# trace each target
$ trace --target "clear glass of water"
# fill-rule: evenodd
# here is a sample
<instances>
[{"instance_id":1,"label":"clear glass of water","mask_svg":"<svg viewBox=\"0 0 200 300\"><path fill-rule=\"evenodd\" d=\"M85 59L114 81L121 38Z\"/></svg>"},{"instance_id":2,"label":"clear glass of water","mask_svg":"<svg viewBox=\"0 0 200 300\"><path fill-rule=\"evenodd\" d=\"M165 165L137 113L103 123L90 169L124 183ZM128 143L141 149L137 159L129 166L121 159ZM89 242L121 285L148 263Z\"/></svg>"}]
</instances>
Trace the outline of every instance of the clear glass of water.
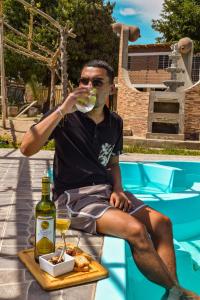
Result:
<instances>
[{"instance_id":1,"label":"clear glass of water","mask_svg":"<svg viewBox=\"0 0 200 300\"><path fill-rule=\"evenodd\" d=\"M90 90L89 91L89 96L87 97L78 97L77 100L76 106L77 110L82 111L80 112L86 113L92 110L94 107L96 103L96 89L94 88Z\"/></svg>"}]
</instances>

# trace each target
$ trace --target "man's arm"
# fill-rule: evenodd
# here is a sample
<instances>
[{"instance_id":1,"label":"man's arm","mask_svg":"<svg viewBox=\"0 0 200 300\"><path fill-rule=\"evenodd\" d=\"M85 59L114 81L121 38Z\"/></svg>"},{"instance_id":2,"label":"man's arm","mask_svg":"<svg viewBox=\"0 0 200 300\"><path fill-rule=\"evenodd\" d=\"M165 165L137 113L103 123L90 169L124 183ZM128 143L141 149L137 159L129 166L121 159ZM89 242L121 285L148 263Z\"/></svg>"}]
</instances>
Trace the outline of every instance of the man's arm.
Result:
<instances>
[{"instance_id":1,"label":"man's arm","mask_svg":"<svg viewBox=\"0 0 200 300\"><path fill-rule=\"evenodd\" d=\"M123 191L121 179L121 173L119 165L119 156L112 156L110 159L108 165L106 166L110 169L113 180L113 191Z\"/></svg>"},{"instance_id":2,"label":"man's arm","mask_svg":"<svg viewBox=\"0 0 200 300\"><path fill-rule=\"evenodd\" d=\"M113 191L110 197L110 204L115 207L120 209L126 211L132 206L131 202L126 195L123 190L121 177L121 173L119 165L119 156L115 156L110 159L107 167L110 168L111 173L113 180Z\"/></svg>"},{"instance_id":3,"label":"man's arm","mask_svg":"<svg viewBox=\"0 0 200 300\"><path fill-rule=\"evenodd\" d=\"M83 87L79 87L72 92L58 109L52 113L40 122L28 130L27 132L23 138L22 143L20 149L23 155L30 156L38 152L43 146L47 141L49 137L55 128L64 116L74 111L74 106L77 101L77 97L84 95L87 96L88 94L88 89L87 89Z\"/></svg>"},{"instance_id":4,"label":"man's arm","mask_svg":"<svg viewBox=\"0 0 200 300\"><path fill-rule=\"evenodd\" d=\"M47 141L50 135L54 129L62 119L62 114L61 116L62 111L61 108L59 108L61 112L55 111L52 113L47 117L37 124L28 130L23 138L22 143L20 147L20 151L26 156L30 156L38 152L43 146Z\"/></svg>"}]
</instances>

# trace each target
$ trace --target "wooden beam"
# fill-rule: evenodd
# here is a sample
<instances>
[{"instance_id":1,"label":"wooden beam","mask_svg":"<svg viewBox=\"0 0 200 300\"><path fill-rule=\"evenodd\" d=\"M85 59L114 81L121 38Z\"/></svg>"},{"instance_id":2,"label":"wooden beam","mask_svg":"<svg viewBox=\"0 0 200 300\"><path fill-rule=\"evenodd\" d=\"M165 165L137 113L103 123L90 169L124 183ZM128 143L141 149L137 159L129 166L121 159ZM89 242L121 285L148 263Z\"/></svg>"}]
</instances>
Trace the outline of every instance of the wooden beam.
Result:
<instances>
[{"instance_id":1,"label":"wooden beam","mask_svg":"<svg viewBox=\"0 0 200 300\"><path fill-rule=\"evenodd\" d=\"M27 49L30 50L31 50L32 41L33 35L33 18L34 14L32 8L29 9L30 14L29 27L28 38ZM31 4L34 8L35 3L34 0L32 0L31 3Z\"/></svg>"},{"instance_id":2,"label":"wooden beam","mask_svg":"<svg viewBox=\"0 0 200 300\"><path fill-rule=\"evenodd\" d=\"M54 54L55 53L44 46L41 45L33 40L32 39L32 44L33 44L38 47L38 49L42 50L42 51L46 52L50 55L53 56ZM26 35L14 28L10 25L8 23L4 22L4 25L9 29L18 35L21 36L27 40L28 40L28 37Z\"/></svg>"},{"instance_id":3,"label":"wooden beam","mask_svg":"<svg viewBox=\"0 0 200 300\"><path fill-rule=\"evenodd\" d=\"M73 31L73 28L71 28L68 30L68 34L67 32L68 36L69 36L73 38L76 38L76 34L75 34L71 31Z\"/></svg>"},{"instance_id":4,"label":"wooden beam","mask_svg":"<svg viewBox=\"0 0 200 300\"><path fill-rule=\"evenodd\" d=\"M23 114L25 112L31 107L35 104L37 103L36 99L35 101L31 102L31 104L29 105L20 112L15 118L17 118Z\"/></svg>"},{"instance_id":5,"label":"wooden beam","mask_svg":"<svg viewBox=\"0 0 200 300\"><path fill-rule=\"evenodd\" d=\"M53 104L54 98L54 94L53 88L54 90L55 79L56 65L59 55L61 55L61 71L62 93L62 99L64 100L67 95L68 78L67 69L67 54L66 49L68 36L74 38L77 36L72 32L72 28L68 30L68 26L61 26L57 21L47 14L42 11L38 9L34 5L34 0L32 0L32 3L30 4L24 0L14 0L16 1L24 6L30 10L29 34L28 38L22 33L15 29L11 26L7 24L5 25L17 34L24 37L28 42L28 49L22 46L15 43L7 38L5 40L4 46L10 50L22 55L26 56L46 64L50 67L51 71L51 103ZM33 42L32 36L33 34L33 17L34 13L39 15L46 19L52 25L59 30L60 36L60 47L52 54L51 52L51 58L48 58L31 50L31 45ZM41 45L37 47L41 50L42 46ZM3 47L3 40L2 42L2 49ZM0 0L1 3L4 0Z\"/></svg>"},{"instance_id":6,"label":"wooden beam","mask_svg":"<svg viewBox=\"0 0 200 300\"><path fill-rule=\"evenodd\" d=\"M59 79L60 81L61 79L61 77L57 68L55 70L56 74Z\"/></svg>"},{"instance_id":7,"label":"wooden beam","mask_svg":"<svg viewBox=\"0 0 200 300\"><path fill-rule=\"evenodd\" d=\"M51 64L52 67L55 67L57 63L57 60L61 52L60 49L60 48L59 46L52 57Z\"/></svg>"},{"instance_id":8,"label":"wooden beam","mask_svg":"<svg viewBox=\"0 0 200 300\"><path fill-rule=\"evenodd\" d=\"M52 109L55 105L55 68L51 67L53 68L50 68L51 74L51 84L50 99L50 109Z\"/></svg>"},{"instance_id":9,"label":"wooden beam","mask_svg":"<svg viewBox=\"0 0 200 300\"><path fill-rule=\"evenodd\" d=\"M46 62L48 61L39 58L26 52L22 51L11 46L7 44L4 44L4 47L12 51L14 51L19 54L26 56L35 60L40 61L46 64L50 64Z\"/></svg>"},{"instance_id":10,"label":"wooden beam","mask_svg":"<svg viewBox=\"0 0 200 300\"><path fill-rule=\"evenodd\" d=\"M66 99L68 91L67 90L68 82L67 65L67 54L66 50L67 44L67 34L66 29L65 31L63 27L60 32L61 36L60 42L61 58L61 75L62 93L62 101L64 101Z\"/></svg>"},{"instance_id":11,"label":"wooden beam","mask_svg":"<svg viewBox=\"0 0 200 300\"><path fill-rule=\"evenodd\" d=\"M37 8L27 2L23 0L14 0L22 4L26 7L33 10L36 13L40 15L47 20L55 27L60 31L62 27L59 23L60 22L58 22L50 16ZM71 28L68 32L68 36L72 37L73 39L76 35L70 31L72 31L72 30Z\"/></svg>"},{"instance_id":12,"label":"wooden beam","mask_svg":"<svg viewBox=\"0 0 200 300\"><path fill-rule=\"evenodd\" d=\"M7 45L9 44L14 47L18 48L19 50L29 54L36 57L39 60L44 61L49 64L51 63L51 62L50 58L48 58L37 53L33 51L31 51L25 48L24 47L17 44L7 38L5 38L5 41Z\"/></svg>"},{"instance_id":13,"label":"wooden beam","mask_svg":"<svg viewBox=\"0 0 200 300\"><path fill-rule=\"evenodd\" d=\"M27 2L23 0L15 0L18 2L22 4L26 7L33 10L35 13L40 15L47 20L55 27L60 30L61 26L60 25L57 21L47 14L37 8L33 6Z\"/></svg>"},{"instance_id":14,"label":"wooden beam","mask_svg":"<svg viewBox=\"0 0 200 300\"><path fill-rule=\"evenodd\" d=\"M6 127L7 107L6 102L6 93L5 76L4 59L3 34L3 0L0 0L0 64L1 82L1 95L2 113L2 125L5 130Z\"/></svg>"}]
</instances>

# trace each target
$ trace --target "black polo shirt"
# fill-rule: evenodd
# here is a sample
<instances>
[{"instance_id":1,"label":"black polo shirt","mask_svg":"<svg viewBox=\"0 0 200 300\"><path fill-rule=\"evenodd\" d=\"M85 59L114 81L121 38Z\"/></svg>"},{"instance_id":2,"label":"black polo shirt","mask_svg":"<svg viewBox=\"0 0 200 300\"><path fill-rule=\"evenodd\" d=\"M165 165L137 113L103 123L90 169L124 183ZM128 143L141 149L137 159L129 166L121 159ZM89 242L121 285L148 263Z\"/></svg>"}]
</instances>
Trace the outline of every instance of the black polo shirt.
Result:
<instances>
[{"instance_id":1,"label":"black polo shirt","mask_svg":"<svg viewBox=\"0 0 200 300\"><path fill-rule=\"evenodd\" d=\"M123 123L121 118L116 113L112 112L105 106L104 109L104 113L105 117L103 121L97 124L84 113L77 111L67 115L67 117L59 123L52 133L49 139L55 139L55 149L53 175L54 177L54 199L55 199L66 190L97 184L112 184L112 179L107 169L107 165L110 157L121 154L123 145Z\"/></svg>"}]
</instances>

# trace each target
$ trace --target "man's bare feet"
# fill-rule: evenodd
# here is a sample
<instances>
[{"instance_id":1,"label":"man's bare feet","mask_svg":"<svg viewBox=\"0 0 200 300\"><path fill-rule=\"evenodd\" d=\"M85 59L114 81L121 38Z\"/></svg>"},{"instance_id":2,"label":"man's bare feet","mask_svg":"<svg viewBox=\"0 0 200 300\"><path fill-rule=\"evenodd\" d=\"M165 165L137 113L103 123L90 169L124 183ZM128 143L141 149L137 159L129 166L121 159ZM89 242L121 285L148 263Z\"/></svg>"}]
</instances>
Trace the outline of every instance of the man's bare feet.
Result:
<instances>
[{"instance_id":1,"label":"man's bare feet","mask_svg":"<svg viewBox=\"0 0 200 300\"><path fill-rule=\"evenodd\" d=\"M193 292L185 289L183 288L181 288L182 294L182 295L180 299L183 300L200 300L200 296L199 296Z\"/></svg>"},{"instance_id":2,"label":"man's bare feet","mask_svg":"<svg viewBox=\"0 0 200 300\"><path fill-rule=\"evenodd\" d=\"M180 297L180 300L199 300L200 298L199 296L184 296L184 295Z\"/></svg>"},{"instance_id":3,"label":"man's bare feet","mask_svg":"<svg viewBox=\"0 0 200 300\"><path fill-rule=\"evenodd\" d=\"M182 299L180 298L182 295L182 291L175 286L176 287L174 287L169 290L167 290L161 299L162 300L178 300Z\"/></svg>"},{"instance_id":4,"label":"man's bare feet","mask_svg":"<svg viewBox=\"0 0 200 300\"><path fill-rule=\"evenodd\" d=\"M162 300L200 300L200 296L199 296L193 292L182 288L178 286L175 286L169 290L166 291L166 292L161 299Z\"/></svg>"},{"instance_id":5,"label":"man's bare feet","mask_svg":"<svg viewBox=\"0 0 200 300\"><path fill-rule=\"evenodd\" d=\"M199 296L193 292L191 291L189 291L185 289L181 288L183 294L182 295L180 299L183 300L200 300L200 296Z\"/></svg>"}]
</instances>

